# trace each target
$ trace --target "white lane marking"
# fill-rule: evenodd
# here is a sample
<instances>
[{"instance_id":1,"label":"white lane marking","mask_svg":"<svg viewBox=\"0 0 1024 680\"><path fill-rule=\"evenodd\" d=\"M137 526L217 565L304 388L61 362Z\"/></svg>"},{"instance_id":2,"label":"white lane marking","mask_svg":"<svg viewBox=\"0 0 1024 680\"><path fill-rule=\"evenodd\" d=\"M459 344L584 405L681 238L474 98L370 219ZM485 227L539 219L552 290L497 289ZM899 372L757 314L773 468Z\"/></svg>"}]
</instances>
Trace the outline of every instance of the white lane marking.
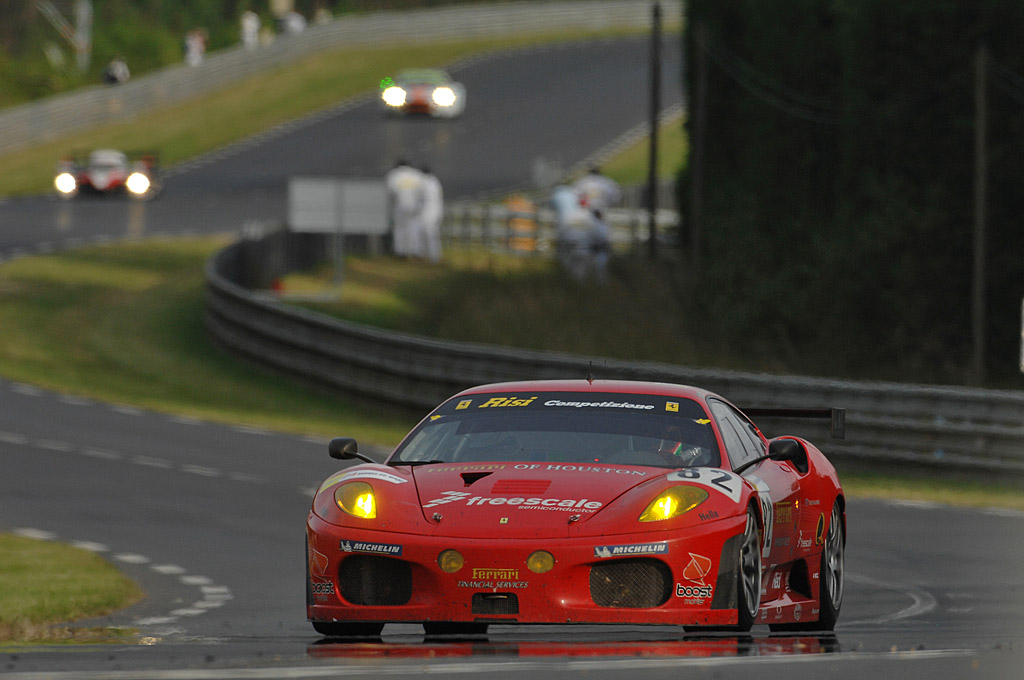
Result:
<instances>
[{"instance_id":1,"label":"white lane marking","mask_svg":"<svg viewBox=\"0 0 1024 680\"><path fill-rule=\"evenodd\" d=\"M52 532L30 528L17 528L12 532L20 536L37 540L52 540L56 537L56 533Z\"/></svg>"},{"instance_id":2,"label":"white lane marking","mask_svg":"<svg viewBox=\"0 0 1024 680\"><path fill-rule=\"evenodd\" d=\"M133 626L146 626L165 625L185 616L196 616L222 606L234 597L227 586L215 585L211 578L199 575L184 575L185 569L177 565L169 564L152 564L149 557L136 553L125 552L112 555L114 560L127 564L138 565L149 564L153 571L166 575L179 575L179 581L184 585L198 586L203 598L190 606L172 611L166 616L138 618L133 621ZM37 540L56 540L58 535L54 532L25 527L11 530L16 535ZM110 549L106 546L96 542L76 540L68 543L72 546L94 552L104 552Z\"/></svg>"},{"instance_id":3,"label":"white lane marking","mask_svg":"<svg viewBox=\"0 0 1024 680\"><path fill-rule=\"evenodd\" d=\"M28 443L28 437L18 434L6 432L0 432L0 442L2 442L14 445L24 445Z\"/></svg>"},{"instance_id":4,"label":"white lane marking","mask_svg":"<svg viewBox=\"0 0 1024 680\"><path fill-rule=\"evenodd\" d=\"M106 545L99 543L88 541L72 541L71 544L74 547L96 553L109 551L109 549Z\"/></svg>"},{"instance_id":5,"label":"white lane marking","mask_svg":"<svg viewBox=\"0 0 1024 680\"><path fill-rule=\"evenodd\" d=\"M58 400L66 405L81 406L88 406L94 404L91 400L73 395L61 395Z\"/></svg>"},{"instance_id":6,"label":"white lane marking","mask_svg":"<svg viewBox=\"0 0 1024 680\"><path fill-rule=\"evenodd\" d=\"M256 483L265 483L266 481L264 478L254 474L245 472L232 472L227 476L234 481Z\"/></svg>"},{"instance_id":7,"label":"white lane marking","mask_svg":"<svg viewBox=\"0 0 1024 680\"><path fill-rule=\"evenodd\" d=\"M223 474L220 470L213 468L192 464L182 465L181 470L188 473L209 477L218 477Z\"/></svg>"},{"instance_id":8,"label":"white lane marking","mask_svg":"<svg viewBox=\"0 0 1024 680\"><path fill-rule=\"evenodd\" d=\"M237 432L245 434L251 434L259 436L268 436L272 434L270 431L259 427L246 425L235 425L231 428Z\"/></svg>"},{"instance_id":9,"label":"white lane marking","mask_svg":"<svg viewBox=\"0 0 1024 680\"><path fill-rule=\"evenodd\" d=\"M172 422L179 424L192 425L198 425L203 424L203 421L195 417L178 415L176 416L169 416L168 419Z\"/></svg>"},{"instance_id":10,"label":"white lane marking","mask_svg":"<svg viewBox=\"0 0 1024 680\"><path fill-rule=\"evenodd\" d=\"M84 455L95 458L105 460L119 460L124 458L123 454L106 450L93 448L89 447L83 451Z\"/></svg>"},{"instance_id":11,"label":"white lane marking","mask_svg":"<svg viewBox=\"0 0 1024 680\"><path fill-rule=\"evenodd\" d=\"M11 387L12 391L13 391L26 396L39 396L43 394L43 390L33 386L21 383L13 383Z\"/></svg>"},{"instance_id":12,"label":"white lane marking","mask_svg":"<svg viewBox=\"0 0 1024 680\"><path fill-rule=\"evenodd\" d=\"M72 445L68 443L54 440L37 440L33 442L34 446L47 450L63 452L68 452L73 449Z\"/></svg>"},{"instance_id":13,"label":"white lane marking","mask_svg":"<svg viewBox=\"0 0 1024 680\"><path fill-rule=\"evenodd\" d=\"M180 582L186 585L207 586L211 585L213 581L207 577L195 575L180 576Z\"/></svg>"},{"instance_id":14,"label":"white lane marking","mask_svg":"<svg viewBox=\"0 0 1024 680\"><path fill-rule=\"evenodd\" d=\"M122 404L114 404L109 407L116 412L125 415L139 416L145 414L142 409L130 405Z\"/></svg>"},{"instance_id":15,"label":"white lane marking","mask_svg":"<svg viewBox=\"0 0 1024 680\"><path fill-rule=\"evenodd\" d=\"M169 460L147 456L136 456L131 459L132 463L156 468L167 469L173 467L173 463Z\"/></svg>"},{"instance_id":16,"label":"white lane marking","mask_svg":"<svg viewBox=\"0 0 1024 680\"><path fill-rule=\"evenodd\" d=\"M178 575L186 573L186 569L177 565L169 564L164 564L160 565L153 565L151 569L159 573L167 575Z\"/></svg>"},{"instance_id":17,"label":"white lane marking","mask_svg":"<svg viewBox=\"0 0 1024 680\"><path fill-rule=\"evenodd\" d=\"M687 668L699 669L741 666L752 671L763 665L806 664L875 663L882 661L918 661L977 656L978 652L967 649L941 649L880 652L843 652L831 654L804 654L745 657L635 657L627 659L607 659L553 658L549 660L473 661L458 663L386 663L363 666L349 665L182 669L76 671L6 673L5 680L181 680L185 678L202 678L206 680L226 680L243 678L257 680L351 677L446 676L473 674L514 674L518 675L561 674L568 672L596 673L602 671L625 673L647 670Z\"/></svg>"},{"instance_id":18,"label":"white lane marking","mask_svg":"<svg viewBox=\"0 0 1024 680\"><path fill-rule=\"evenodd\" d=\"M857 582L878 588L900 592L910 597L913 601L911 605L898 611L878 617L869 619L862 619L850 622L844 621L844 625L863 625L884 624L919 616L934 610L938 605L936 598L930 593L923 589L905 584L895 584L856 574L847 574L847 580Z\"/></svg>"}]
</instances>

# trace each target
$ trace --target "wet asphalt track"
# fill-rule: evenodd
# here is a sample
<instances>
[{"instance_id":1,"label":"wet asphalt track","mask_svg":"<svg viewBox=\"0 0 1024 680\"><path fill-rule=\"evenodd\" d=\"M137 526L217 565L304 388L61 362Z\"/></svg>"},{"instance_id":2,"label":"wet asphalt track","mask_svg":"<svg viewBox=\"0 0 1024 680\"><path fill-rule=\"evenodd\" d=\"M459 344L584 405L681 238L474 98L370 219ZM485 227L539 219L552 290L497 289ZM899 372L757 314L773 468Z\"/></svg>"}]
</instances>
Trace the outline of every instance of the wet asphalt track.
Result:
<instances>
[{"instance_id":1,"label":"wet asphalt track","mask_svg":"<svg viewBox=\"0 0 1024 680\"><path fill-rule=\"evenodd\" d=\"M420 675L523 678L557 674L592 677L793 677L1016 678L1024 660L1024 513L855 500L849 504L848 583L841 620L833 637L778 637L757 626L751 636L700 638L664 627L494 627L487 639L425 641L419 626L388 626L381 641L330 645L304 622L302 526L312 488L337 466L320 443L246 427L219 426L49 393L0 380L0 530L70 542L102 554L140 582L150 597L102 622L137 626L153 645L0 651L0 671L8 678L249 678ZM286 178L293 174L379 176L399 154L434 165L450 197L470 196L528 182L531 164L540 156L571 165L645 120L645 44L641 40L613 40L583 47L538 49L468 62L455 72L469 89L467 116L459 121L385 120L371 102L357 102L172 170L164 197L146 204L112 200L62 202L47 197L0 202L0 257L37 252L110 238L166 233L235 231L250 221L271 222L283 218ZM666 58L666 105L679 101L678 53Z\"/></svg>"}]
</instances>

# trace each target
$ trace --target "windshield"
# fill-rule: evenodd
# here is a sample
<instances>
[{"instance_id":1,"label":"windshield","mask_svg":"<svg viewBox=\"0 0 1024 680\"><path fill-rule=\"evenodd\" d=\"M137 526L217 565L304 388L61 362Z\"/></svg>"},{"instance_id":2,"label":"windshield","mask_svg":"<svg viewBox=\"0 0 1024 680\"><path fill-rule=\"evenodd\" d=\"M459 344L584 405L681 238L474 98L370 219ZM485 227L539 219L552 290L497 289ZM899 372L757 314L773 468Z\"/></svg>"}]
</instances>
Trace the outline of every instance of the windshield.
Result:
<instances>
[{"instance_id":1,"label":"windshield","mask_svg":"<svg viewBox=\"0 0 1024 680\"><path fill-rule=\"evenodd\" d=\"M537 393L489 395L450 400L434 411L406 440L389 461L390 465L497 461L616 464L660 467L719 466L720 456L709 417L700 403L691 400L654 395Z\"/></svg>"}]
</instances>

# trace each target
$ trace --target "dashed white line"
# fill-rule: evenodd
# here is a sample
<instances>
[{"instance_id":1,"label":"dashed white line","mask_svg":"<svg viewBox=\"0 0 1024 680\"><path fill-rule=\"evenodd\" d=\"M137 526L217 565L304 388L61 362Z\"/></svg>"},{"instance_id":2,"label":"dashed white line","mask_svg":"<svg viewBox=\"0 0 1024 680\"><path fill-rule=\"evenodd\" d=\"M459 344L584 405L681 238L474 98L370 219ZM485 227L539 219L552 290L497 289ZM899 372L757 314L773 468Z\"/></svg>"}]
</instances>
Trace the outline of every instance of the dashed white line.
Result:
<instances>
[{"instance_id":1,"label":"dashed white line","mask_svg":"<svg viewBox=\"0 0 1024 680\"><path fill-rule=\"evenodd\" d=\"M187 571L182 567L172 564L163 564L159 565L153 565L151 569L159 573L167 575L178 575L183 574Z\"/></svg>"},{"instance_id":2,"label":"dashed white line","mask_svg":"<svg viewBox=\"0 0 1024 680\"><path fill-rule=\"evenodd\" d=\"M56 538L56 533L52 532L30 528L15 528L13 533L20 536L37 540L43 540L48 541Z\"/></svg>"},{"instance_id":3,"label":"dashed white line","mask_svg":"<svg viewBox=\"0 0 1024 680\"><path fill-rule=\"evenodd\" d=\"M119 404L115 405L111 405L111 409L120 414L138 416L144 413L142 409L128 405Z\"/></svg>"},{"instance_id":4,"label":"dashed white line","mask_svg":"<svg viewBox=\"0 0 1024 680\"><path fill-rule=\"evenodd\" d=\"M70 544L74 547L96 553L105 552L109 551L109 549L106 545L99 543L88 541L74 541Z\"/></svg>"},{"instance_id":5,"label":"dashed white line","mask_svg":"<svg viewBox=\"0 0 1024 680\"><path fill-rule=\"evenodd\" d=\"M93 448L86 448L82 453L87 456L99 459L108 460L119 460L124 458L123 454L106 450Z\"/></svg>"},{"instance_id":6,"label":"dashed white line","mask_svg":"<svg viewBox=\"0 0 1024 680\"><path fill-rule=\"evenodd\" d=\"M149 557L134 553L121 553L113 555L113 559L129 564L146 564L150 562Z\"/></svg>"},{"instance_id":7,"label":"dashed white line","mask_svg":"<svg viewBox=\"0 0 1024 680\"><path fill-rule=\"evenodd\" d=\"M73 446L69 443L53 440L37 440L33 443L36 447L53 451L68 452L73 450Z\"/></svg>"},{"instance_id":8,"label":"dashed white line","mask_svg":"<svg viewBox=\"0 0 1024 680\"><path fill-rule=\"evenodd\" d=\"M213 582L209 577L194 575L180 576L180 582L186 585L205 586L210 586Z\"/></svg>"},{"instance_id":9,"label":"dashed white line","mask_svg":"<svg viewBox=\"0 0 1024 680\"><path fill-rule=\"evenodd\" d=\"M173 463L165 459L147 456L136 456L131 459L132 463L156 468L167 469L173 467Z\"/></svg>"},{"instance_id":10,"label":"dashed white line","mask_svg":"<svg viewBox=\"0 0 1024 680\"><path fill-rule=\"evenodd\" d=\"M29 440L26 436L18 434L5 432L0 432L0 442L16 445L23 445L27 444Z\"/></svg>"},{"instance_id":11,"label":"dashed white line","mask_svg":"<svg viewBox=\"0 0 1024 680\"><path fill-rule=\"evenodd\" d=\"M188 464L181 467L181 471L193 474L210 477L217 477L223 474L220 470L198 465Z\"/></svg>"}]
</instances>

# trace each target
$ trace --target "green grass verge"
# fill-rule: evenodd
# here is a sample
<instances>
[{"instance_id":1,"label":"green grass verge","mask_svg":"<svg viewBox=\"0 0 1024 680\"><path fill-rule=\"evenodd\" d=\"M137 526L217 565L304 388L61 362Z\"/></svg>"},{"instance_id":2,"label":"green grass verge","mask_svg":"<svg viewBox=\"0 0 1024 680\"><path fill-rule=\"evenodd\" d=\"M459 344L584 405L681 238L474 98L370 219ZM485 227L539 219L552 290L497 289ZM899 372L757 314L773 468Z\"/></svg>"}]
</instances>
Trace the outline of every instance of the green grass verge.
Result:
<instances>
[{"instance_id":1,"label":"green grass verge","mask_svg":"<svg viewBox=\"0 0 1024 680\"><path fill-rule=\"evenodd\" d=\"M133 638L135 631L121 629L71 626L65 623L106 614L138 601L143 595L137 586L106 561L93 553L61 544L36 540L8 534L0 534L0 645L69 642L124 642Z\"/></svg>"},{"instance_id":2,"label":"green grass verge","mask_svg":"<svg viewBox=\"0 0 1024 680\"><path fill-rule=\"evenodd\" d=\"M166 167L258 133L311 112L330 107L359 94L375 91L381 79L409 66L443 66L463 57L507 48L612 35L636 34L642 31L630 30L575 31L555 30L549 33L493 39L481 39L396 47L346 48L319 53L169 108L149 112L135 118L69 135L40 145L0 155L4 172L0 174L0 196L41 193L51 189L56 161L71 151L108 147L156 151Z\"/></svg>"},{"instance_id":3,"label":"green grass verge","mask_svg":"<svg viewBox=\"0 0 1024 680\"><path fill-rule=\"evenodd\" d=\"M92 247L50 256L23 258L0 265L0 373L10 379L115 403L131 403L157 411L182 414L214 421L240 423L317 436L352 435L368 443L394 444L416 419L407 412L374 408L315 391L284 378L255 371L248 364L219 350L208 340L203 325L203 265L208 255L228 243L227 239L205 238Z\"/></svg>"}]
</instances>

